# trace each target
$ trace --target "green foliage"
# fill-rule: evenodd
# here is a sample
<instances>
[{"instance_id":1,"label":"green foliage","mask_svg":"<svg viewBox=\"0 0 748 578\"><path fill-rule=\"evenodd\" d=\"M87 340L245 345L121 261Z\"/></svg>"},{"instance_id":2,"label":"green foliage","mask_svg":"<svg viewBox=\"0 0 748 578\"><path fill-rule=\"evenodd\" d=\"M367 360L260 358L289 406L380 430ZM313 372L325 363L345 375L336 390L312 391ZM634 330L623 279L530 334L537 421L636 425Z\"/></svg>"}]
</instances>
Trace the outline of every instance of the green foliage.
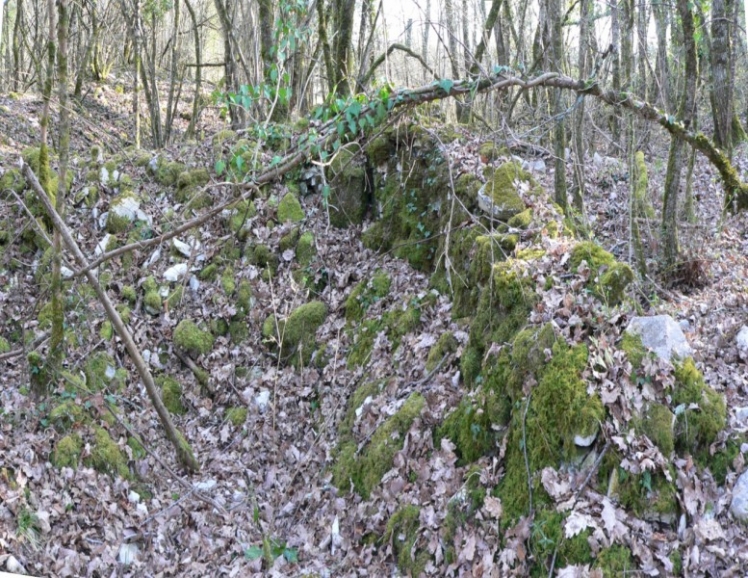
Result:
<instances>
[{"instance_id":1,"label":"green foliage","mask_svg":"<svg viewBox=\"0 0 748 578\"><path fill-rule=\"evenodd\" d=\"M564 567L578 564L582 565L591 563L593 559L591 549L587 539L592 531L588 529L570 538L565 538L564 525L567 516L563 513L544 508L537 512L533 521L530 539L530 549L536 560L543 565L539 568L543 570L555 556L557 567Z\"/></svg>"},{"instance_id":2,"label":"green foliage","mask_svg":"<svg viewBox=\"0 0 748 578\"><path fill-rule=\"evenodd\" d=\"M634 421L635 429L639 432L647 436L661 451L666 458L670 457L674 449L674 441L673 428L674 416L665 405L658 403L653 403L644 411L642 416Z\"/></svg>"},{"instance_id":3,"label":"green foliage","mask_svg":"<svg viewBox=\"0 0 748 578\"><path fill-rule=\"evenodd\" d=\"M627 576L637 571L637 566L629 548L622 545L615 544L597 553L593 568L601 570L603 577L614 576Z\"/></svg>"},{"instance_id":4,"label":"green foliage","mask_svg":"<svg viewBox=\"0 0 748 578\"><path fill-rule=\"evenodd\" d=\"M269 568L279 556L283 556L288 564L294 564L298 562L298 552L296 548L291 548L284 542L273 538L263 537L262 545L253 545L245 549L244 555L247 560L256 560L262 558Z\"/></svg>"}]
</instances>

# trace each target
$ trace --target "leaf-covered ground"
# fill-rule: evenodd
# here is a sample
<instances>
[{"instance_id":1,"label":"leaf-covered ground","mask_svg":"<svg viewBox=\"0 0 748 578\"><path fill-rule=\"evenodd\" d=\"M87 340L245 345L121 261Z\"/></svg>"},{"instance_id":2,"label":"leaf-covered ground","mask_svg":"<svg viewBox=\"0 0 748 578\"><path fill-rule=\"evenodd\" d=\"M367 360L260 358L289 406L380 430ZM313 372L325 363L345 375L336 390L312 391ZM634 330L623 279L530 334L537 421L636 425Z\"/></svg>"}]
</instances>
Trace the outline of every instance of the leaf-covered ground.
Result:
<instances>
[{"instance_id":1,"label":"leaf-covered ground","mask_svg":"<svg viewBox=\"0 0 748 578\"><path fill-rule=\"evenodd\" d=\"M125 576L393 575L402 537L385 532L389 518L404 505L419 505L417 548L430 553L427 575L524 575L532 529L526 521L500 531L501 504L492 498L445 542L444 522L450 506L476 474L481 487L491 490L505 471L501 455L481 459L478 471L459 467L451 442L434 447L432 429L465 393L459 375L459 359L469 329L452 321L447 297L430 298L428 278L396 259L364 249L358 228L341 230L330 227L320 195L303 197L306 219L302 228L315 234L318 259L308 274L327 281L318 296L331 312L316 335L330 361L325 367L283 368L261 336L262 323L271 313L281 317L309 300L293 255L279 252L277 272L268 279L257 265L236 261L233 278L252 284L252 304L246 318L247 338L239 344L220 336L210 354L197 360L211 377L206 391L173 350L172 335L178 321L229 319L237 313L235 300L220 279L200 280L201 256L191 262L197 282L186 282L182 300L154 315L147 314L139 298L128 323L140 349L151 353L152 370L179 378L187 413L174 418L201 462L199 475L182 472L120 340L98 337L105 318L101 306L76 283L70 294L83 296L66 320L91 335L68 349L67 368L76 373L94 352L107 351L128 373L125 390L116 392L119 422L100 421L129 456L133 479L152 496L140 499L133 482L84 467L55 469L48 460L61 433L49 423L49 405L28 396L29 370L24 355L0 355L0 568L47 576L110 576L118 569ZM692 286L658 286L654 281L633 298L643 304L638 311L604 309L581 289L585 276L566 268L572 241L543 239L546 252L529 273L536 281L551 279L534 314L536 322L553 320L570 342L586 338L590 326L597 330L590 358L606 361L589 369L589 386L604 394L609 413L623 417L639 402L625 358L609 353L631 314L663 311L688 322L687 335L708 383L727 398L729 433L748 430L736 410L748 406L747 365L738 359L734 336L748 318L748 221L745 216L721 217L722 192L709 165L697 157L694 178L698 221L683 231L683 244L693 264ZM626 575L671 575L674 569L669 555L677 544L686 576L743 576L748 568L748 528L735 522L728 511L735 479L744 468L744 454L738 454L722 487L688 460L675 460L681 518L671 525L638 518L596 491L597 485L568 473L544 472L544 488L560 503L567 501L578 529L590 528L596 545L627 544L636 562ZM355 424L357 439L364 440L415 391L423 393L427 405L406 435L393 467L367 500L341 492L330 483L339 427L351 395L365 379L386 381L382 393L361 405ZM393 281L388 298L370 304L367 319L416 301L422 303L420 321L395 350L385 334L377 335L369 363L353 371L345 363L354 338L346 326L343 304L354 286L382 269ZM39 304L47 299L34 278L39 256L13 252L28 223L13 196L2 196L0 217L15 224L0 263L0 334L20 328L35 337ZM623 165L604 158L590 163L588 212L599 241L620 258L627 259L627 186ZM84 164L94 143L106 147L105 159L123 151L132 132L125 98L102 86L74 117L73 147L79 164ZM0 170L10 170L22 148L36 144L41 103L33 98L0 99ZM125 267L120 256L110 263L109 293L118 299L123 286L140 288L149 274L162 282L164 270L185 259L166 246L135 251L134 266ZM173 191L154 182L133 160L117 166L134 181L158 234L193 214L175 201ZM99 216L107 210L113 193L105 189L94 207L71 206L67 221L89 258L103 236ZM291 226L275 224L275 206L285 190L276 184L266 199L256 201L257 214L249 226L249 237L275 248ZM212 170L216 152L210 137L220 127L208 114L201 142L161 151L163 157ZM220 216L179 239L198 238L204 258L230 251L238 242ZM664 467L658 449L611 427L605 435L631 459ZM480 171L477 138L466 136L446 148L455 171ZM459 348L432 372L424 368L429 350L446 330L454 331ZM664 172L665 143L654 143L648 161L654 206ZM124 424L139 435L149 452L144 458L132 455ZM234 426L225 413L231 407L246 407L246 421ZM668 381L666 368L654 363L647 369L655 384ZM232 192L214 176L210 197L220 199ZM555 565L558 576L584 576L589 570ZM80 394L77 403L99 408L101 400ZM552 173L535 175L550 187ZM444 554L451 546L458 555L448 562ZM647 240L656 251L656 230ZM74 191L85 184L80 173Z\"/></svg>"}]
</instances>

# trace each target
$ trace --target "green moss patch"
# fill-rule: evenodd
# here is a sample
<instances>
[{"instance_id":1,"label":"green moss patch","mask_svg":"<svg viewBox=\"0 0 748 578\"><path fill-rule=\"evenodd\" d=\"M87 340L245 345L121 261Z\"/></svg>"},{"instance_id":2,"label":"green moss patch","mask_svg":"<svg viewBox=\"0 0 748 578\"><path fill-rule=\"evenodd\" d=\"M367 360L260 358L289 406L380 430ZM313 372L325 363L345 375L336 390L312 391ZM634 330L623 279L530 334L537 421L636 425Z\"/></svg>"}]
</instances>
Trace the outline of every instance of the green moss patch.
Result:
<instances>
[{"instance_id":1,"label":"green moss patch","mask_svg":"<svg viewBox=\"0 0 748 578\"><path fill-rule=\"evenodd\" d=\"M194 357L207 354L212 348L214 343L214 339L210 332L200 329L193 321L187 320L182 320L175 329L173 337L176 345L187 352Z\"/></svg>"},{"instance_id":2,"label":"green moss patch","mask_svg":"<svg viewBox=\"0 0 748 578\"><path fill-rule=\"evenodd\" d=\"M183 405L181 400L182 394L182 386L177 380L169 376L157 376L155 380L161 391L161 397L165 407L173 414L178 415L182 415L186 413L186 409Z\"/></svg>"},{"instance_id":3,"label":"green moss patch","mask_svg":"<svg viewBox=\"0 0 748 578\"><path fill-rule=\"evenodd\" d=\"M370 280L363 281L356 285L347 299L345 303L345 314L346 318L349 322L360 321L369 307L378 301L386 297L389 293L391 282L389 275L383 270L378 270Z\"/></svg>"},{"instance_id":4,"label":"green moss patch","mask_svg":"<svg viewBox=\"0 0 748 578\"><path fill-rule=\"evenodd\" d=\"M306 365L310 362L312 354L317 348L315 340L315 333L327 316L328 310L326 305L319 301L313 301L297 308L285 319L279 319L274 315L269 316L262 325L262 335L266 344L280 355L281 359L293 365Z\"/></svg>"},{"instance_id":5,"label":"green moss patch","mask_svg":"<svg viewBox=\"0 0 748 578\"><path fill-rule=\"evenodd\" d=\"M278 206L277 213L278 219L280 223L293 222L297 222L302 221L305 217L304 211L297 197L291 193L287 193L281 200Z\"/></svg>"},{"instance_id":6,"label":"green moss patch","mask_svg":"<svg viewBox=\"0 0 748 578\"><path fill-rule=\"evenodd\" d=\"M388 521L383 538L384 543L391 543L398 567L406 576L420 576L423 572L430 557L427 551L416 548L420 525L420 507L413 505L409 505L400 508L392 515Z\"/></svg>"},{"instance_id":7,"label":"green moss patch","mask_svg":"<svg viewBox=\"0 0 748 578\"><path fill-rule=\"evenodd\" d=\"M726 407L724 398L705 383L702 375L690 357L675 365L675 383L672 394L672 401L676 416L676 447L679 451L691 453L703 464L708 463L709 447L716 439L718 433L726 427Z\"/></svg>"},{"instance_id":8,"label":"green moss patch","mask_svg":"<svg viewBox=\"0 0 748 578\"><path fill-rule=\"evenodd\" d=\"M591 563L593 559L588 540L591 530L587 529L570 538L566 537L564 528L567 515L547 509L541 509L535 516L532 525L530 541L530 550L538 562L540 567L544 569L550 566L551 562L554 558L558 568L575 565L583 565Z\"/></svg>"},{"instance_id":9,"label":"green moss patch","mask_svg":"<svg viewBox=\"0 0 748 578\"><path fill-rule=\"evenodd\" d=\"M248 411L246 407L231 407L226 410L226 419L236 427L242 426L245 422L247 417Z\"/></svg>"},{"instance_id":10,"label":"green moss patch","mask_svg":"<svg viewBox=\"0 0 748 578\"><path fill-rule=\"evenodd\" d=\"M58 441L51 457L51 463L58 468L67 467L76 469L82 452L83 446L82 440L78 434L74 433L65 436Z\"/></svg>"},{"instance_id":11,"label":"green moss patch","mask_svg":"<svg viewBox=\"0 0 748 578\"><path fill-rule=\"evenodd\" d=\"M665 405L658 403L652 403L643 412L642 416L634 420L635 429L638 433L642 433L648 437L660 450L666 459L670 457L674 449L674 435L673 430L674 416L670 410Z\"/></svg>"},{"instance_id":12,"label":"green moss patch","mask_svg":"<svg viewBox=\"0 0 748 578\"><path fill-rule=\"evenodd\" d=\"M113 476L119 476L123 478L130 478L130 474L126 457L117 444L110 436L108 432L102 428L96 427L94 431L94 442L92 446L90 455L84 459L84 464L88 467L92 467L98 471Z\"/></svg>"},{"instance_id":13,"label":"green moss patch","mask_svg":"<svg viewBox=\"0 0 748 578\"><path fill-rule=\"evenodd\" d=\"M591 271L588 285L599 298L611 305L615 305L621 302L626 288L633 280L634 276L633 270L626 264L617 262L612 255L593 242L585 241L576 245L572 250L569 261L571 271L577 271L582 262L586 261Z\"/></svg>"},{"instance_id":14,"label":"green moss patch","mask_svg":"<svg viewBox=\"0 0 748 578\"><path fill-rule=\"evenodd\" d=\"M361 224L368 209L368 192L366 172L362 161L351 151L347 149L341 149L335 156L327 170L328 174L327 179L330 184L330 196L329 200L330 222L337 227L346 227L352 224Z\"/></svg>"},{"instance_id":15,"label":"green moss patch","mask_svg":"<svg viewBox=\"0 0 748 578\"><path fill-rule=\"evenodd\" d=\"M357 443L354 439L351 431L343 428L346 423L351 423L355 417L356 407L350 406L348 419L341 425L339 450L333 469L333 484L343 491L348 491L352 488L367 500L374 487L378 485L385 473L391 469L395 454L402 448L404 437L413 422L420 414L425 404L424 397L417 393L410 396L399 410L379 426L363 449L359 453ZM358 401L359 396L353 400Z\"/></svg>"}]
</instances>

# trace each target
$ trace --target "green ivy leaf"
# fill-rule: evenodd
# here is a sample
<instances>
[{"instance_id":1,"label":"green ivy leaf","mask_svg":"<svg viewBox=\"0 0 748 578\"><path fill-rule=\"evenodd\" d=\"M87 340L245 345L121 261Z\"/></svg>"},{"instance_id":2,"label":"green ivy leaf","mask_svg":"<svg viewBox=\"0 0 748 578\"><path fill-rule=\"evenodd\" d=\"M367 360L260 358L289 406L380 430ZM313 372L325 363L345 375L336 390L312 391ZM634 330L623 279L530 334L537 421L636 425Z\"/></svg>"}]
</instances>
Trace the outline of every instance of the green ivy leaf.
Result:
<instances>
[{"instance_id":1,"label":"green ivy leaf","mask_svg":"<svg viewBox=\"0 0 748 578\"><path fill-rule=\"evenodd\" d=\"M244 550L244 554L245 558L249 560L257 560L263 556L263 550L261 546L254 545Z\"/></svg>"},{"instance_id":2,"label":"green ivy leaf","mask_svg":"<svg viewBox=\"0 0 748 578\"><path fill-rule=\"evenodd\" d=\"M215 171L218 176L222 175L226 167L226 164L224 160L217 160L215 164Z\"/></svg>"}]
</instances>

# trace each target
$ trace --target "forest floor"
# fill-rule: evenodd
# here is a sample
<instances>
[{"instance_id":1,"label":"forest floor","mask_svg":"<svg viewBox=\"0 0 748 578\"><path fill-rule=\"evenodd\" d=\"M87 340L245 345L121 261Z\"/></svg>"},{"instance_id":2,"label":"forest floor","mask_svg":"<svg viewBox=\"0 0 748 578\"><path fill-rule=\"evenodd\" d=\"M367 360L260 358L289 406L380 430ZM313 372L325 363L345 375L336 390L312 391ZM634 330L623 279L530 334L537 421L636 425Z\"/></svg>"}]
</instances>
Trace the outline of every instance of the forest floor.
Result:
<instances>
[{"instance_id":1,"label":"forest floor","mask_svg":"<svg viewBox=\"0 0 748 578\"><path fill-rule=\"evenodd\" d=\"M435 449L430 429L460 398L458 360L449 359L431 374L424 369L429 347L448 329L466 344L466 327L451 320L449 300L442 296L423 310L418 330L406 335L394 355L386 339L377 339L367 367L351 371L344 362L352 340L345 328L343 304L355 284L382 269L392 276L391 301L374 304L368 313L429 293L428 278L400 260L364 249L358 229L331 228L319 194L301 199L307 216L304 227L316 234L318 255L330 280L320 297L332 312L316 335L333 355L325 369L280 367L262 342L260 327L270 313L284 314L307 300L306 291L292 280L293 263L281 258L276 277L268 282L254 266L236 264L235 277L252 282L253 300L247 340L237 346L224 337L200 363L209 372L214 394L206 396L190 371L172 354L162 369L180 378L187 414L175 419L202 465L199 475L182 472L120 340L97 338L105 315L93 299L69 321L89 327L91 338L68 349L68 369L76 373L93 351L106 351L129 372L125 390L117 393L129 427L140 435L151 454L129 464L153 497L142 500L132 493L132 482L84 467L56 469L48 461L60 433L49 426L47 405L26 394L29 378L25 355L0 356L0 568L42 576L394 576L397 535L382 541L388 519L403 503L421 506L419 544L433 555L426 572L435 575L513 575L509 562L526 555L503 540L488 508L453 536L458 557L447 565L438 533L451 499L462 490L465 473L448 442ZM709 163L697 157L693 179L698 224L683 226L681 243L695 273L686 280L697 286L665 286L654 281L633 293L640 306L610 313L621 319L637 314L664 313L688 322L687 336L707 382L726 397L730 432L748 430L736 417L738 408L748 408L748 366L738 358L734 335L748 320L748 215L721 217L722 189ZM722 487L687 463L677 463L682 493L679 499L689 521L667 526L616 510L638 564L628 575L667 575L666 551L671 543L680 543L686 575L745 576L748 570L738 553L748 551L748 528L735 522L728 511L734 483L745 464L741 455ZM337 432L351 394L363 378L388 380L384 393L363 408L360 430L371 429L383 416L392 415L411 391L422 391L428 405L409 432L394 467L368 500L338 491L330 482ZM106 159L125 150L133 132L127 97L104 85L88 96L73 117L72 155L82 167L94 145L104 145ZM627 183L625 166L602 155L599 164L590 160L588 211L597 240L620 259L627 259ZM134 308L130 325L141 350L169 351L172 332L180 318L219 319L235 307L218 282L200 282L178 307L154 317ZM15 325L34 335L39 304L46 300L33 275L39 257L16 254L11 243L0 261L0 333ZM0 172L12 168L24 147L37 145L42 104L38 98L0 96ZM182 210L170 193L144 176L144 168L122 162L118 168L134 180L138 193L151 199L143 207L158 230ZM213 172L212 134L223 128L214 111L207 111L197 144L175 145L160 154ZM137 254L138 266L125 269L117 258L112 264L112 293L127 285L139 287L146 275L160 276L173 263L168 251ZM93 209L80 205L69 208L68 223L89 256L103 235L97 218L109 204L106 191ZM650 190L655 208L660 200L668 144L655 132L649 143ZM268 227L270 200L259 200L252 234L273 247L288 230L282 226ZM478 138L466 135L447 152L454 163L467 171L479 164ZM216 218L198 229L205 255L212 255L233 241ZM480 484L491 489L501 474L500 458L482 458ZM12 197L3 196L0 218L15 218L15 240L26 226ZM235 427L224 415L234 405L248 408L246 423ZM590 492L579 511L597 520L603 516ZM120 423L108 427L123 448L126 432ZM744 149L735 155L743 175L748 175L748 158ZM657 222L651 221L648 247L656 252ZM569 568L559 576L587 576L585 568ZM547 174L534 175L548 188L553 186L550 165ZM283 186L274 184L270 199L282 196ZM73 190L83 184L79 174Z\"/></svg>"}]
</instances>

